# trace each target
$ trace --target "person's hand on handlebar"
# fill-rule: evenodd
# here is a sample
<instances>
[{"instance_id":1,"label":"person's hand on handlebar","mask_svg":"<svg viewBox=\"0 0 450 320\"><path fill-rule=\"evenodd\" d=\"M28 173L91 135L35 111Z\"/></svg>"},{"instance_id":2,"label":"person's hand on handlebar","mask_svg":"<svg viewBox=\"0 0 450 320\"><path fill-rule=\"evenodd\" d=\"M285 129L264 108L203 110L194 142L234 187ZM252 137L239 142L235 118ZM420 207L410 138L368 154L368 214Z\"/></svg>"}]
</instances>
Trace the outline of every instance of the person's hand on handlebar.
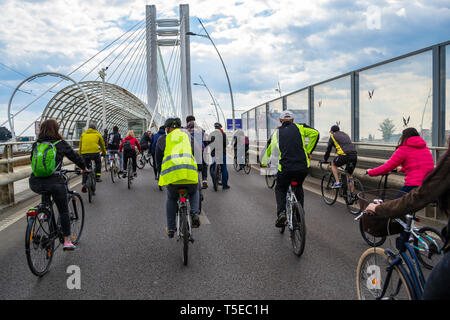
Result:
<instances>
[{"instance_id":1,"label":"person's hand on handlebar","mask_svg":"<svg viewBox=\"0 0 450 320\"><path fill-rule=\"evenodd\" d=\"M376 207L380 205L380 203L370 203L367 207L365 211L370 215L375 215L375 213Z\"/></svg>"},{"instance_id":2,"label":"person's hand on handlebar","mask_svg":"<svg viewBox=\"0 0 450 320\"><path fill-rule=\"evenodd\" d=\"M83 169L79 172L82 174L86 174L89 173L89 170L87 169Z\"/></svg>"}]
</instances>

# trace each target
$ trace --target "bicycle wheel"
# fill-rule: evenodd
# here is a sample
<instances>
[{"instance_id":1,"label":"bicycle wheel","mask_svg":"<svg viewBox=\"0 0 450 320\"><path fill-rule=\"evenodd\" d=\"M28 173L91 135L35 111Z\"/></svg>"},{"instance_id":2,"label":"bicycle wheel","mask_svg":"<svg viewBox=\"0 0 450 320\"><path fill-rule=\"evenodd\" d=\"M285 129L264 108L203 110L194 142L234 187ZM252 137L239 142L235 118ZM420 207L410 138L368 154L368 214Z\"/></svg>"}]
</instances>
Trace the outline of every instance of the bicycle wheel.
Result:
<instances>
[{"instance_id":1,"label":"bicycle wheel","mask_svg":"<svg viewBox=\"0 0 450 320\"><path fill-rule=\"evenodd\" d=\"M217 193L219 181L219 177L220 165L216 164L215 166L213 183L213 187L214 191L216 191Z\"/></svg>"},{"instance_id":2,"label":"bicycle wheel","mask_svg":"<svg viewBox=\"0 0 450 320\"><path fill-rule=\"evenodd\" d=\"M116 167L115 165L115 161L114 161L111 167L110 172L112 182L115 183L115 176L117 173Z\"/></svg>"},{"instance_id":3,"label":"bicycle wheel","mask_svg":"<svg viewBox=\"0 0 450 320\"><path fill-rule=\"evenodd\" d=\"M245 173L248 174L250 173L251 169L251 164L250 166L248 156L245 161L244 170Z\"/></svg>"},{"instance_id":4,"label":"bicycle wheel","mask_svg":"<svg viewBox=\"0 0 450 320\"><path fill-rule=\"evenodd\" d=\"M132 174L132 162L131 158L128 159L127 168L127 184L129 190L131 188Z\"/></svg>"},{"instance_id":5,"label":"bicycle wheel","mask_svg":"<svg viewBox=\"0 0 450 320\"><path fill-rule=\"evenodd\" d=\"M292 215L293 230L291 230L291 240L293 248L293 252L298 256L300 256L303 254L305 245L306 237L306 231L305 218L304 211L301 205L298 202L293 204L292 208L292 212L293 216Z\"/></svg>"},{"instance_id":6,"label":"bicycle wheel","mask_svg":"<svg viewBox=\"0 0 450 320\"><path fill-rule=\"evenodd\" d=\"M233 161L233 166L236 172L239 172L240 170L240 166L237 162L237 158L235 157Z\"/></svg>"},{"instance_id":7,"label":"bicycle wheel","mask_svg":"<svg viewBox=\"0 0 450 320\"><path fill-rule=\"evenodd\" d=\"M365 192L362 184L358 179L353 179L354 188L354 192L352 194L349 189L348 191L347 189L347 195L346 202L347 208L350 214L354 215L358 215L361 212L358 199L357 194L361 192Z\"/></svg>"},{"instance_id":8,"label":"bicycle wheel","mask_svg":"<svg viewBox=\"0 0 450 320\"><path fill-rule=\"evenodd\" d=\"M51 238L52 230L50 219L51 215L50 210L43 208L38 208L36 217L31 217L28 219L25 239L25 248L28 266L33 274L40 277L47 273L51 264L54 251L54 239Z\"/></svg>"},{"instance_id":9,"label":"bicycle wheel","mask_svg":"<svg viewBox=\"0 0 450 320\"><path fill-rule=\"evenodd\" d=\"M410 300L415 299L415 295L413 287L405 270L401 264L394 266L391 277L388 284L386 292L383 297L380 297L385 284L385 281L388 274L387 268L390 266L391 260L382 248L370 248L365 251L360 258L358 263L356 275L356 283L357 295L359 300L373 300L377 299L396 300Z\"/></svg>"},{"instance_id":10,"label":"bicycle wheel","mask_svg":"<svg viewBox=\"0 0 450 320\"><path fill-rule=\"evenodd\" d=\"M89 203L92 203L92 198L93 194L92 187L92 181L91 174L90 172L87 178L87 183L86 185L88 193L88 199Z\"/></svg>"},{"instance_id":11,"label":"bicycle wheel","mask_svg":"<svg viewBox=\"0 0 450 320\"><path fill-rule=\"evenodd\" d=\"M91 182L92 194L95 195L96 189L96 176L95 172L92 172L91 175Z\"/></svg>"},{"instance_id":12,"label":"bicycle wheel","mask_svg":"<svg viewBox=\"0 0 450 320\"><path fill-rule=\"evenodd\" d=\"M441 250L445 244L445 240L442 236L440 232L435 229L431 227L422 227L417 233L420 238L414 237L414 250L417 257L421 264L427 269L432 270L434 266L438 263L443 256L443 251Z\"/></svg>"},{"instance_id":13,"label":"bicycle wheel","mask_svg":"<svg viewBox=\"0 0 450 320\"><path fill-rule=\"evenodd\" d=\"M108 161L106 156L102 158L104 158L104 161L105 171L108 171L109 169Z\"/></svg>"},{"instance_id":14,"label":"bicycle wheel","mask_svg":"<svg viewBox=\"0 0 450 320\"><path fill-rule=\"evenodd\" d=\"M148 155L149 159L148 157L148 162L151 167L154 167L153 158L151 154Z\"/></svg>"},{"instance_id":15,"label":"bicycle wheel","mask_svg":"<svg viewBox=\"0 0 450 320\"><path fill-rule=\"evenodd\" d=\"M72 192L70 194L69 201L68 206L69 204L69 214L71 229L71 235L72 243L76 245L79 241L83 230L84 224L85 211L83 202L81 197L78 193Z\"/></svg>"},{"instance_id":16,"label":"bicycle wheel","mask_svg":"<svg viewBox=\"0 0 450 320\"><path fill-rule=\"evenodd\" d=\"M363 230L362 219L360 219L359 222L359 227L361 235L364 240L369 246L374 247L378 247L382 245L383 245L386 240L386 236L380 237L376 237L368 233L367 233Z\"/></svg>"},{"instance_id":17,"label":"bicycle wheel","mask_svg":"<svg viewBox=\"0 0 450 320\"><path fill-rule=\"evenodd\" d=\"M145 166L145 161L146 163L145 156L143 154L139 153L137 156L137 166L139 169L143 169Z\"/></svg>"},{"instance_id":18,"label":"bicycle wheel","mask_svg":"<svg viewBox=\"0 0 450 320\"><path fill-rule=\"evenodd\" d=\"M323 176L321 183L321 189L322 197L324 201L327 205L332 205L336 202L338 193L338 189L332 189L333 184L334 185L335 181L334 177L332 173L328 173Z\"/></svg>"},{"instance_id":19,"label":"bicycle wheel","mask_svg":"<svg viewBox=\"0 0 450 320\"><path fill-rule=\"evenodd\" d=\"M180 222L182 234L182 242L182 260L184 265L188 265L188 257L189 237L189 232L187 212L187 208L184 206L180 208L180 214L181 222Z\"/></svg>"},{"instance_id":20,"label":"bicycle wheel","mask_svg":"<svg viewBox=\"0 0 450 320\"><path fill-rule=\"evenodd\" d=\"M274 187L276 180L276 175L265 175L265 179L267 187L270 189L272 189Z\"/></svg>"}]
</instances>

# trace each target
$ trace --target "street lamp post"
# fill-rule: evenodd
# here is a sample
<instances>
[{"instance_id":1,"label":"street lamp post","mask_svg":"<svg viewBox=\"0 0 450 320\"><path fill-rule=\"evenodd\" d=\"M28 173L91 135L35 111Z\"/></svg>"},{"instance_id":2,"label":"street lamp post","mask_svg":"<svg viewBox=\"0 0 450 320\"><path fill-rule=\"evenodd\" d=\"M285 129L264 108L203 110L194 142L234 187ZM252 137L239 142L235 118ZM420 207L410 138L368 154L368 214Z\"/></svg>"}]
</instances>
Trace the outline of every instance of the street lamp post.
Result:
<instances>
[{"instance_id":1,"label":"street lamp post","mask_svg":"<svg viewBox=\"0 0 450 320\"><path fill-rule=\"evenodd\" d=\"M186 35L197 36L208 38L211 42L215 49L220 59L224 69L228 84L229 88L231 101L232 111L232 117L233 131L235 131L235 117L234 102L231 85L227 70L225 66L224 62L214 42L207 31L200 19L198 19L204 31L205 31L206 35L198 34L191 32L187 32Z\"/></svg>"},{"instance_id":2,"label":"street lamp post","mask_svg":"<svg viewBox=\"0 0 450 320\"><path fill-rule=\"evenodd\" d=\"M102 122L103 132L106 128L106 112L105 93L105 83L106 71L108 68L107 66L106 68L102 68L99 72L99 76L101 77L102 81Z\"/></svg>"},{"instance_id":3,"label":"street lamp post","mask_svg":"<svg viewBox=\"0 0 450 320\"><path fill-rule=\"evenodd\" d=\"M214 98L212 94L206 84L201 76L199 76L200 79L202 83L193 83L193 85L202 86L206 88L214 104L217 116L217 121L220 122L217 106Z\"/></svg>"}]
</instances>

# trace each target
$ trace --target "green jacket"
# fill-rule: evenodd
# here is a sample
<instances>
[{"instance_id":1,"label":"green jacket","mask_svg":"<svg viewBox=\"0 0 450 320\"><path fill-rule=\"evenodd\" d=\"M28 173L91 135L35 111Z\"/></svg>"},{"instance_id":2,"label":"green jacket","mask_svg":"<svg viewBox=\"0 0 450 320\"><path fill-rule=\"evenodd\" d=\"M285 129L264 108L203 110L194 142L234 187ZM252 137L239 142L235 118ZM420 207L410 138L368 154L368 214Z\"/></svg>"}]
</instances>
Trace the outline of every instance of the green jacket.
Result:
<instances>
[{"instance_id":1,"label":"green jacket","mask_svg":"<svg viewBox=\"0 0 450 320\"><path fill-rule=\"evenodd\" d=\"M80 138L79 151L80 154L92 154L101 152L103 156L106 155L106 151L105 144L104 140L101 134L96 130L90 128L84 132Z\"/></svg>"}]
</instances>

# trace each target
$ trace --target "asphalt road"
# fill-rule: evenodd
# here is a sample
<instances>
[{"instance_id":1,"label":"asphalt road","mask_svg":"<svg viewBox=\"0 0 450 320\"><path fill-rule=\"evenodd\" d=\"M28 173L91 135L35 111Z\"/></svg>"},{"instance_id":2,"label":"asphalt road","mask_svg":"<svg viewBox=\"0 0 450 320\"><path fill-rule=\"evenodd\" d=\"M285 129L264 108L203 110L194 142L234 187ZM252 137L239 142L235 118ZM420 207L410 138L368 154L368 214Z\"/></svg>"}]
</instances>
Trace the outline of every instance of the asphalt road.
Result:
<instances>
[{"instance_id":1,"label":"asphalt road","mask_svg":"<svg viewBox=\"0 0 450 320\"><path fill-rule=\"evenodd\" d=\"M329 208L316 193L305 191L305 205L307 228L307 236L304 254L299 258L293 254L288 233L281 235L274 225L276 208L274 192L265 186L264 178L254 168L249 176L242 172L237 173L229 166L231 189L214 192L211 186L205 191L201 227L194 230L195 243L190 246L189 266L182 266L180 244L174 239L168 239L165 233L165 192L159 191L151 168L147 166L139 174L129 191L124 180L114 185L105 173L93 203L89 204L85 195L86 220L82 238L76 251L64 253L61 247L56 251L49 273L38 279L28 269L24 248L25 218L21 219L0 232L0 299L274 299L278 300L299 299L356 299L355 274L359 257L367 247L359 234L358 225L342 204L338 203ZM65 271L72 265L79 266L81 273L81 289L68 290L67 283L70 274Z\"/></svg>"}]
</instances>

